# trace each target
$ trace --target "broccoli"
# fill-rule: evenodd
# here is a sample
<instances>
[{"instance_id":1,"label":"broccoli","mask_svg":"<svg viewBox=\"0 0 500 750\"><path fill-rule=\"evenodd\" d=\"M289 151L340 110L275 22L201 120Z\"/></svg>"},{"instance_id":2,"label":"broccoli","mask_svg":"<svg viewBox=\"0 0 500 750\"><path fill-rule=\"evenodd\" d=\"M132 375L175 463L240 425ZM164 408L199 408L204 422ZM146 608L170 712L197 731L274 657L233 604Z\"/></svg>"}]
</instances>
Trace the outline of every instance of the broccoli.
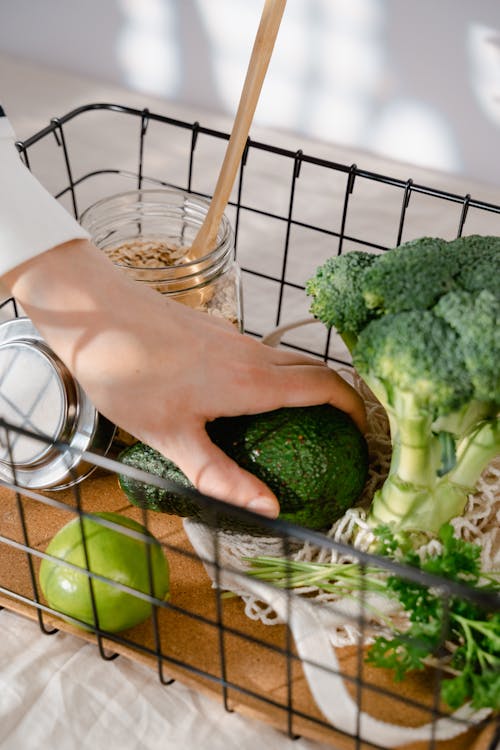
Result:
<instances>
[{"instance_id":1,"label":"broccoli","mask_svg":"<svg viewBox=\"0 0 500 750\"><path fill-rule=\"evenodd\" d=\"M314 297L314 314L329 327L335 326L347 339L352 332L355 339L356 334L368 321L370 317L363 295L361 285L356 283L362 279L365 271L373 262L376 256L361 252L353 251L343 256L328 259L323 266L318 269L314 278L308 282L309 286L309 291Z\"/></svg>"},{"instance_id":2,"label":"broccoli","mask_svg":"<svg viewBox=\"0 0 500 750\"><path fill-rule=\"evenodd\" d=\"M457 273L456 280L458 287L473 292L477 292L485 290L489 291L498 298L500 294L500 275L496 266L500 253L500 237L489 237L474 235L459 238L449 243L452 250L456 253L459 269Z\"/></svg>"},{"instance_id":3,"label":"broccoli","mask_svg":"<svg viewBox=\"0 0 500 750\"><path fill-rule=\"evenodd\" d=\"M498 260L500 256L500 238L474 235L450 241L427 237L406 243L386 253L376 255L358 251L329 259L307 283L306 290L312 299L311 312L328 327L335 327L350 350L354 367L386 409L391 432L392 456L388 477L373 498L369 518L374 527L381 523L397 528L437 533L443 523L463 513L469 493L474 491L481 473L500 450L500 379L498 365L500 358L500 294Z\"/></svg>"},{"instance_id":4,"label":"broccoli","mask_svg":"<svg viewBox=\"0 0 500 750\"><path fill-rule=\"evenodd\" d=\"M453 287L453 278L456 273L457 257L447 246L443 240L432 238L424 238L418 241L410 242L390 252L377 257L377 262L371 264L371 269L364 275L362 296L368 309L377 313L396 313L418 309L428 309L438 300L440 296ZM434 275L433 283L429 284L428 268L430 263L434 266ZM434 258L439 254L440 262L436 264Z\"/></svg>"}]
</instances>

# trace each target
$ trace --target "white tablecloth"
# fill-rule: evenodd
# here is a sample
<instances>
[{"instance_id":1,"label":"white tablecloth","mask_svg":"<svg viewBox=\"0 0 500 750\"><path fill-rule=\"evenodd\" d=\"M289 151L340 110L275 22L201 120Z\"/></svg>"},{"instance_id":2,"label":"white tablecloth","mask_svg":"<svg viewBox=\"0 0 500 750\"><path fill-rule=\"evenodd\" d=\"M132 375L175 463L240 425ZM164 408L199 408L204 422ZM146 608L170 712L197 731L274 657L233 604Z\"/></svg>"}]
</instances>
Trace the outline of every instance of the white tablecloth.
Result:
<instances>
[{"instance_id":1,"label":"white tablecloth","mask_svg":"<svg viewBox=\"0 0 500 750\"><path fill-rule=\"evenodd\" d=\"M37 624L4 609L0 614L0 747L4 750L138 750L251 750L264 747L273 750L322 750L322 745L302 739L293 741L264 724L226 711L218 702L191 690L176 682L168 686L161 685L154 671L121 657L109 663L102 660L96 647L68 634L60 632L50 636L41 635Z\"/></svg>"}]
</instances>

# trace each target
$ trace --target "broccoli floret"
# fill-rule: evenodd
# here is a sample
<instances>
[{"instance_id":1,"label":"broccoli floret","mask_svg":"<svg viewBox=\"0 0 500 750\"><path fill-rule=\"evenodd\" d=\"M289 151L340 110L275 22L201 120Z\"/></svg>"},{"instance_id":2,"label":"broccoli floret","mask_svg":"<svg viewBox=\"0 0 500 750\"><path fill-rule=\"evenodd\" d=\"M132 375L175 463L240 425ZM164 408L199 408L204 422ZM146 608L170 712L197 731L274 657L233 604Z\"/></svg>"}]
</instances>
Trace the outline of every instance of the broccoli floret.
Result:
<instances>
[{"instance_id":1,"label":"broccoli floret","mask_svg":"<svg viewBox=\"0 0 500 750\"><path fill-rule=\"evenodd\" d=\"M337 331L347 339L351 340L366 324L372 315L367 308L362 293L362 279L366 269L370 267L377 256L359 251L353 251L346 254L329 259L306 284L306 291L313 299L311 310L314 316L321 320L329 327L335 327Z\"/></svg>"},{"instance_id":2,"label":"broccoli floret","mask_svg":"<svg viewBox=\"0 0 500 750\"><path fill-rule=\"evenodd\" d=\"M369 379L374 375L385 387L387 403L395 409L402 393L411 395L414 408L423 410L433 418L459 408L472 397L473 388L459 343L459 337L445 322L428 310L403 312L397 315L387 315L369 323L360 334L354 352L353 363L360 375Z\"/></svg>"},{"instance_id":3,"label":"broccoli floret","mask_svg":"<svg viewBox=\"0 0 500 750\"><path fill-rule=\"evenodd\" d=\"M342 275L347 317L351 299L357 299L357 310L363 310L360 298L366 302L364 314L356 318L357 325L349 327L339 310L342 305L338 284L328 294L328 279L336 279L337 258L328 261L328 276L322 276L321 306L311 305L313 313L327 325L343 323L339 330L351 352L354 366L384 406L388 414L393 448L389 476L374 497L370 513L372 524L393 524L395 528L415 529L436 533L443 523L462 513L469 493L474 490L481 472L500 451L500 383L498 369L500 358L500 292L496 291L500 242L498 238L471 236L450 242L429 238L405 244L382 255L372 256L365 266L358 257L357 265L361 272L352 275L350 290L348 274ZM307 290L314 295L317 288L311 281Z\"/></svg>"},{"instance_id":4,"label":"broccoli floret","mask_svg":"<svg viewBox=\"0 0 500 750\"><path fill-rule=\"evenodd\" d=\"M500 298L500 275L498 267L498 261L500 257L500 237L490 236L471 235L459 238L449 243L449 247L456 256L457 262L457 269L455 281L457 287L471 292L490 291L496 298Z\"/></svg>"},{"instance_id":5,"label":"broccoli floret","mask_svg":"<svg viewBox=\"0 0 500 750\"><path fill-rule=\"evenodd\" d=\"M477 293L463 291L451 292L440 299L435 307L435 311L457 334L460 340L460 349L463 354L466 367L474 388L476 399L500 403L500 294L496 297L488 290L483 290Z\"/></svg>"},{"instance_id":6,"label":"broccoli floret","mask_svg":"<svg viewBox=\"0 0 500 750\"><path fill-rule=\"evenodd\" d=\"M362 293L367 307L381 314L394 313L419 309L428 309L434 305L441 295L455 287L454 277L457 271L458 256L450 250L445 241L435 238L427 238L408 242L391 251L379 256L364 276ZM429 264L432 269L432 277L429 276Z\"/></svg>"}]
</instances>

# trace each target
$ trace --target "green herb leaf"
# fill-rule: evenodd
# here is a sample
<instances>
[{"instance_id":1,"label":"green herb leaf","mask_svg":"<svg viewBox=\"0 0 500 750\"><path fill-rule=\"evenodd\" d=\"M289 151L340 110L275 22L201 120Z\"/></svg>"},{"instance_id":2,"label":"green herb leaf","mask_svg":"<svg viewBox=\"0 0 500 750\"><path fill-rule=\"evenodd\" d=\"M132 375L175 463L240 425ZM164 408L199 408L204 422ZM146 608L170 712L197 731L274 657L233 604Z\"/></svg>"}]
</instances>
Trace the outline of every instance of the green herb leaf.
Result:
<instances>
[{"instance_id":1,"label":"green herb leaf","mask_svg":"<svg viewBox=\"0 0 500 750\"><path fill-rule=\"evenodd\" d=\"M470 700L474 708L485 707L500 711L500 612L488 612L465 597L451 596L445 598L441 591L386 572L374 566L362 568L355 563L317 563L292 561L282 558L260 558L246 558L250 565L249 574L285 588L315 587L326 592L347 596L360 591L376 592L399 602L408 619L409 627L404 631L395 629L392 637L378 636L368 651L367 662L393 671L396 682L402 680L408 672L424 669L430 657L440 659L445 642L454 646L450 666L460 674L442 681L441 697L452 710ZM434 575L491 592L500 591L500 581L491 573L486 575L481 572L479 545L455 537L453 527L447 523L440 529L439 537L442 547L440 552L421 556L412 548L410 535L394 535L389 526L379 526L376 531L378 553Z\"/></svg>"}]
</instances>

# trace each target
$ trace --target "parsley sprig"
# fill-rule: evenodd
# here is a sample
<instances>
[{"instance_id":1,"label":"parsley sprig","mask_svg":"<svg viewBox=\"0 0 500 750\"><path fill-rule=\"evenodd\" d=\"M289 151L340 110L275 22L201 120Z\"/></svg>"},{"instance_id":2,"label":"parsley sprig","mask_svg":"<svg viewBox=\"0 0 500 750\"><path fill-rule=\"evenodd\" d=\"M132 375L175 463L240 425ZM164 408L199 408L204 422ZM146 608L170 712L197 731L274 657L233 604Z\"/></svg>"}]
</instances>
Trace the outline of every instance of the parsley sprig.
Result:
<instances>
[{"instance_id":1,"label":"parsley sprig","mask_svg":"<svg viewBox=\"0 0 500 750\"><path fill-rule=\"evenodd\" d=\"M468 597L396 575L376 566L361 566L356 563L315 563L272 557L247 558L250 565L248 573L282 588L316 589L345 596L353 596L360 591L380 594L397 601L406 615L408 626L399 630L385 616L384 620L392 629L390 636L378 635L367 652L367 661L371 664L393 670L395 680L400 681L411 671L424 669L430 661L441 663L446 652L446 676L441 683L441 698L453 710L470 700L474 709L485 708L500 710L500 613L498 606L486 607L474 597ZM422 555L413 549L408 539L396 538L388 527L377 527L378 552L396 561L443 579L447 579L493 596L493 601L498 604L496 594L500 592L500 580L498 575L482 573L479 545L456 538L451 525L446 523L440 530L441 551Z\"/></svg>"}]
</instances>

